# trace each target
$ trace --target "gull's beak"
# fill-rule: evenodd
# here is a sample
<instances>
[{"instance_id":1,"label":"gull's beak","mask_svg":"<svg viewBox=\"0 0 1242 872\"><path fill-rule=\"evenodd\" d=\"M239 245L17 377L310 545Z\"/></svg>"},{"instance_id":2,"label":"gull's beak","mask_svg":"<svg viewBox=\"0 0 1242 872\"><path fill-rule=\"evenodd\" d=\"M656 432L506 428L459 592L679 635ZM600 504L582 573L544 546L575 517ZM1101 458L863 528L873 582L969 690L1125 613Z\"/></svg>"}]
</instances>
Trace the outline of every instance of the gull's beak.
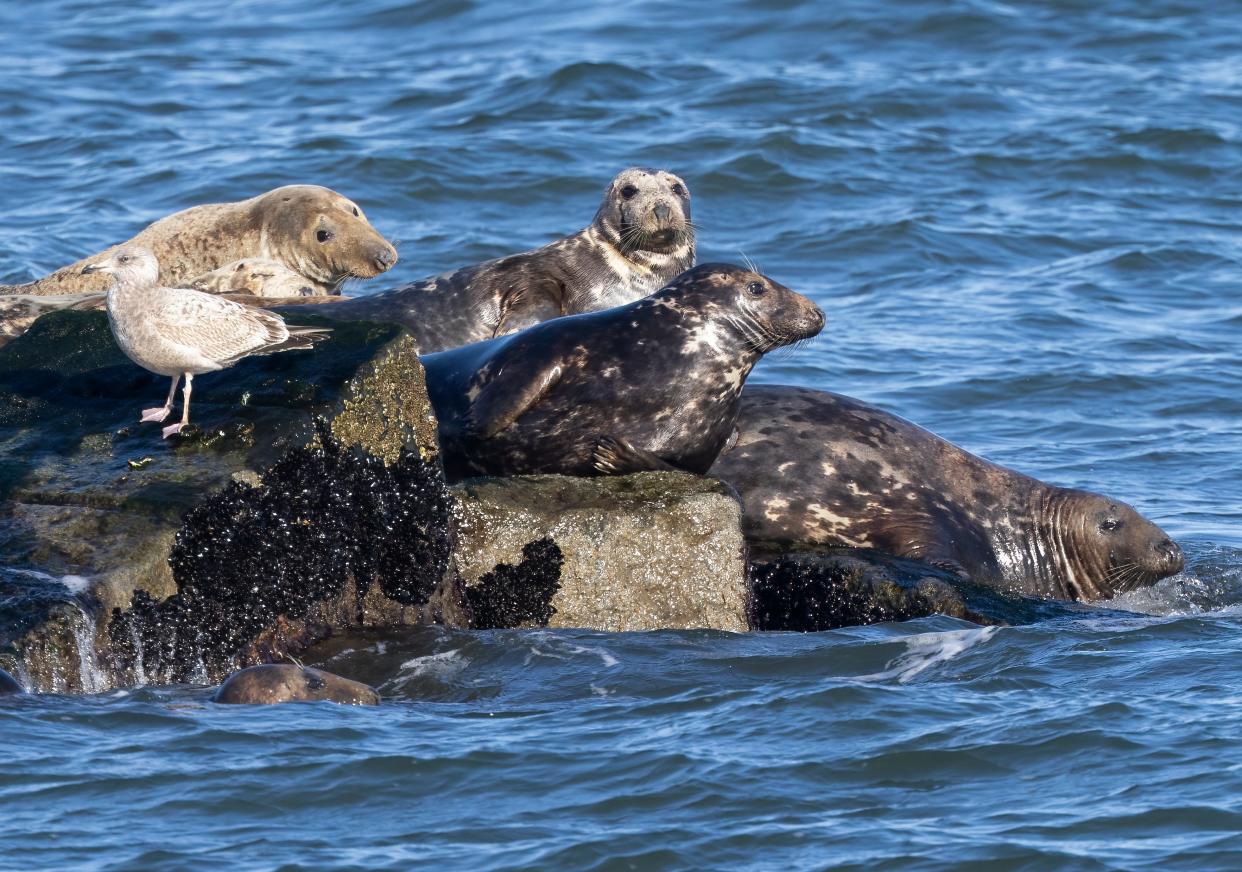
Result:
<instances>
[{"instance_id":1,"label":"gull's beak","mask_svg":"<svg viewBox=\"0 0 1242 872\"><path fill-rule=\"evenodd\" d=\"M89 264L80 270L82 275L99 272L111 272L111 268L105 263L97 263L95 264Z\"/></svg>"}]
</instances>

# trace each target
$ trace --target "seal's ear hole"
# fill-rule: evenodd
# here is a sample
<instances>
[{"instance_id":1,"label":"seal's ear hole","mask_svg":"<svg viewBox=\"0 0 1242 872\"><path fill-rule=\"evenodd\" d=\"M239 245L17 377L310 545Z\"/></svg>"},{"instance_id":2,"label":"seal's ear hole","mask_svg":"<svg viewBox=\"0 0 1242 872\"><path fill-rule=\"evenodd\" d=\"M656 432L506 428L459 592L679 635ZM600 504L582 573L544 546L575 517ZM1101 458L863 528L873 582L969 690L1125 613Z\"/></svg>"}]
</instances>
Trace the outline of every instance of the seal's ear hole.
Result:
<instances>
[{"instance_id":1,"label":"seal's ear hole","mask_svg":"<svg viewBox=\"0 0 1242 872\"><path fill-rule=\"evenodd\" d=\"M321 243L325 243L331 240L335 235L330 231L325 229L321 229L316 232L316 239Z\"/></svg>"},{"instance_id":2,"label":"seal's ear hole","mask_svg":"<svg viewBox=\"0 0 1242 872\"><path fill-rule=\"evenodd\" d=\"M766 289L762 283L758 282L749 282L746 287L747 292L750 296L757 297L763 296L766 291Z\"/></svg>"},{"instance_id":3,"label":"seal's ear hole","mask_svg":"<svg viewBox=\"0 0 1242 872\"><path fill-rule=\"evenodd\" d=\"M620 193L623 198L628 200L634 197L638 193L638 189L634 186L628 184L621 188Z\"/></svg>"}]
</instances>

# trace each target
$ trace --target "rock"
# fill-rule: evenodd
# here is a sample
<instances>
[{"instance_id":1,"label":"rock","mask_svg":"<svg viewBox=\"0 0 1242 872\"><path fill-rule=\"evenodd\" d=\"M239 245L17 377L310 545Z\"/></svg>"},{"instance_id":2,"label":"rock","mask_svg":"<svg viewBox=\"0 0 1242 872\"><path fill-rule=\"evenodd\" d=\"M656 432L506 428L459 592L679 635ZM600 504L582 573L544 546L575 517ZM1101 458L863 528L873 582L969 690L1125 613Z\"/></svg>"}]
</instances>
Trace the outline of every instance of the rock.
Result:
<instances>
[{"instance_id":1,"label":"rock","mask_svg":"<svg viewBox=\"0 0 1242 872\"><path fill-rule=\"evenodd\" d=\"M3 669L0 669L0 696L19 694L24 692L22 686L13 676Z\"/></svg>"},{"instance_id":2,"label":"rock","mask_svg":"<svg viewBox=\"0 0 1242 872\"><path fill-rule=\"evenodd\" d=\"M239 492L289 453L323 441L313 421L324 418L327 438L360 451L358 463L383 479L377 470L397 463L405 447L410 464L428 463L436 456L435 426L414 344L398 326L333 321L334 336L314 350L247 359L232 369L195 378L195 416L200 424L188 438L162 441L155 425L137 425L138 410L152 397L162 396L162 380L134 366L117 350L102 312L60 311L42 317L29 332L0 350L0 666L23 666L38 690L87 691L147 679L138 625L109 630L112 610L163 602L179 589L169 562L185 514L202 509L209 496L230 485ZM435 605L396 602L365 579L339 578L331 602L316 603L312 617L336 619L346 610L354 621L381 613L387 618L431 620ZM14 577L38 566L39 590L15 589ZM384 480L395 488L411 482L408 469ZM258 644L276 645L280 637L276 625ZM212 670L193 664L201 681L213 678ZM320 514L331 515L334 507L323 504Z\"/></svg>"},{"instance_id":3,"label":"rock","mask_svg":"<svg viewBox=\"0 0 1242 872\"><path fill-rule=\"evenodd\" d=\"M1075 609L1069 604L1003 594L991 588L966 582L954 575L921 562L861 549L828 549L823 551L763 553L752 555L750 573L753 589L750 622L754 630L811 632L890 621L900 621L941 614L985 625L1023 624L1064 614Z\"/></svg>"},{"instance_id":4,"label":"rock","mask_svg":"<svg viewBox=\"0 0 1242 872\"><path fill-rule=\"evenodd\" d=\"M266 664L247 668L234 673L224 682L215 696L213 701L223 704L275 704L293 702L324 701L352 705L379 705L379 694L369 686L322 670L287 664Z\"/></svg>"},{"instance_id":5,"label":"rock","mask_svg":"<svg viewBox=\"0 0 1242 872\"><path fill-rule=\"evenodd\" d=\"M457 565L469 593L498 563L518 564L527 543L546 537L557 545L564 559L547 626L592 628L609 631L702 628L741 631L747 630L747 584L745 545L740 531L741 509L735 493L720 481L680 473L652 472L621 477L582 478L548 475L467 481L456 489L459 500Z\"/></svg>"}]
</instances>

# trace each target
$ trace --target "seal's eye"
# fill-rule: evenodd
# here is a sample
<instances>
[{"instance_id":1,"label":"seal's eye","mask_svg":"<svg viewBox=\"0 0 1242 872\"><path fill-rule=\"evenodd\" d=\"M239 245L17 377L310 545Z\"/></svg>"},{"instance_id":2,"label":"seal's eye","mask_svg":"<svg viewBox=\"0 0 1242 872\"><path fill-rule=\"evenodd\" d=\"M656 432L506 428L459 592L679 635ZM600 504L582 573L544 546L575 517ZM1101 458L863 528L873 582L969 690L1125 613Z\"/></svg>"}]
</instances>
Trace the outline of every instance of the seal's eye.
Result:
<instances>
[{"instance_id":1,"label":"seal's eye","mask_svg":"<svg viewBox=\"0 0 1242 872\"><path fill-rule=\"evenodd\" d=\"M1120 520L1113 518L1107 518L1100 523L1099 528L1102 532L1111 532L1119 528L1122 524Z\"/></svg>"},{"instance_id":2,"label":"seal's eye","mask_svg":"<svg viewBox=\"0 0 1242 872\"><path fill-rule=\"evenodd\" d=\"M674 194L680 197L684 198L688 196L685 188L680 184L678 183L673 185L671 189Z\"/></svg>"},{"instance_id":3,"label":"seal's eye","mask_svg":"<svg viewBox=\"0 0 1242 872\"><path fill-rule=\"evenodd\" d=\"M625 185L620 191L621 196L625 199L631 199L638 193L638 189L632 185Z\"/></svg>"},{"instance_id":4,"label":"seal's eye","mask_svg":"<svg viewBox=\"0 0 1242 872\"><path fill-rule=\"evenodd\" d=\"M117 258L119 263L125 263L129 262L132 258L128 255L122 255Z\"/></svg>"},{"instance_id":5,"label":"seal's eye","mask_svg":"<svg viewBox=\"0 0 1242 872\"><path fill-rule=\"evenodd\" d=\"M352 212L355 217L359 217L360 215L358 208L355 205L352 210Z\"/></svg>"},{"instance_id":6,"label":"seal's eye","mask_svg":"<svg viewBox=\"0 0 1242 872\"><path fill-rule=\"evenodd\" d=\"M746 286L746 290L749 295L756 297L762 296L766 291L766 289L761 282L751 282Z\"/></svg>"},{"instance_id":7,"label":"seal's eye","mask_svg":"<svg viewBox=\"0 0 1242 872\"><path fill-rule=\"evenodd\" d=\"M332 239L334 235L331 231L323 229L317 230L316 237L320 243L325 243Z\"/></svg>"}]
</instances>

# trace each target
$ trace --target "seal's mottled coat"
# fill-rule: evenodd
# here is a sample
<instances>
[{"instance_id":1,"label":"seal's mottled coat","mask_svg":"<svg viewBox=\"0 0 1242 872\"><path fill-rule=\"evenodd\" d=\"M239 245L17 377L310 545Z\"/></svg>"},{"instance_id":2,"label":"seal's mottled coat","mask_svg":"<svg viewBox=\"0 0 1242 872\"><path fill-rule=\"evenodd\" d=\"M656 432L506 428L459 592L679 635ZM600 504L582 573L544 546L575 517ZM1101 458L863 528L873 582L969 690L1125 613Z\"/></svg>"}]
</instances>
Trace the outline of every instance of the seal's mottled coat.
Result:
<instances>
[{"instance_id":1,"label":"seal's mottled coat","mask_svg":"<svg viewBox=\"0 0 1242 872\"><path fill-rule=\"evenodd\" d=\"M710 472L734 485L744 500L747 539L789 547L809 545L866 547L934 563L982 583L1024 594L1064 599L1099 600L1173 574L1183 568L1183 555L1167 534L1124 503L1091 492L1052 486L982 459L897 416L845 396L799 387L753 385L744 390L737 422L738 439L715 463Z\"/></svg>"},{"instance_id":2,"label":"seal's mottled coat","mask_svg":"<svg viewBox=\"0 0 1242 872\"><path fill-rule=\"evenodd\" d=\"M410 329L424 354L504 335L551 318L600 310L631 302L658 290L695 263L695 246L689 191L684 181L670 172L655 169L631 168L620 173L608 186L594 219L589 227L538 249L463 268L376 295L349 301L324 310L329 317L399 322Z\"/></svg>"},{"instance_id":3,"label":"seal's mottled coat","mask_svg":"<svg viewBox=\"0 0 1242 872\"><path fill-rule=\"evenodd\" d=\"M754 364L769 350L815 335L823 327L824 315L810 300L763 276L736 266L709 264L692 269L655 294L623 307L548 321L514 335L424 356L429 394L437 416L446 471L452 479L472 474L560 473L582 475L672 468L701 473L707 470L732 433L740 391Z\"/></svg>"}]
</instances>

